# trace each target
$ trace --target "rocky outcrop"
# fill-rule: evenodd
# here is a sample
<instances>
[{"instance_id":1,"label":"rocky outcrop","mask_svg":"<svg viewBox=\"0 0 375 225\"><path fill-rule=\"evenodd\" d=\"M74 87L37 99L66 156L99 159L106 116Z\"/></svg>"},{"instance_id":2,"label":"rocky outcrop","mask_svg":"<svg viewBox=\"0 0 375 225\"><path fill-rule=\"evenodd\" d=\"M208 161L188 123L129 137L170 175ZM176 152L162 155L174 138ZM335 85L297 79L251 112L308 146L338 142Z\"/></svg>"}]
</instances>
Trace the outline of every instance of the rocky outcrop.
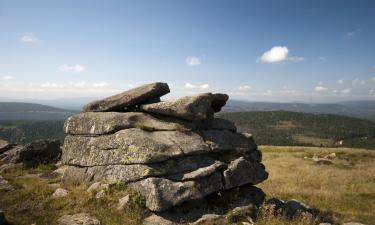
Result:
<instances>
[{"instance_id":1,"label":"rocky outcrop","mask_svg":"<svg viewBox=\"0 0 375 225\"><path fill-rule=\"evenodd\" d=\"M145 198L147 208L155 212L161 212L193 200L199 200L223 190L229 190L246 185L254 185L266 179L268 175L261 163L261 154L250 135L237 133L235 125L230 121L214 118L214 112L218 112L226 103L228 96L224 94L216 94L208 93L185 97L172 101L150 103L157 97L169 92L169 87L162 83L148 84L85 106L82 113L70 117L65 123L64 129L66 136L63 149L62 162L66 168L62 179L71 179L78 181L115 183L122 182L139 191Z\"/></svg>"},{"instance_id":2,"label":"rocky outcrop","mask_svg":"<svg viewBox=\"0 0 375 225\"><path fill-rule=\"evenodd\" d=\"M152 84L147 84L124 92L107 98L90 103L83 107L82 112L107 112L111 111L120 112L127 111L139 105L146 103L151 103L160 101L160 97L170 92L168 85L165 83L150 83Z\"/></svg>"},{"instance_id":3,"label":"rocky outcrop","mask_svg":"<svg viewBox=\"0 0 375 225\"><path fill-rule=\"evenodd\" d=\"M18 145L5 152L0 155L0 159L1 161L13 164L22 164L28 166L34 166L40 164L56 163L60 159L61 153L60 142L57 140L37 140L23 146Z\"/></svg>"},{"instance_id":4,"label":"rocky outcrop","mask_svg":"<svg viewBox=\"0 0 375 225\"><path fill-rule=\"evenodd\" d=\"M214 112L219 112L225 104L228 99L228 95L220 94L205 93L200 95L190 96L184 97L174 101L168 101L144 105L140 106L143 111L154 113L174 117L192 121L196 121L209 119L213 118Z\"/></svg>"}]
</instances>

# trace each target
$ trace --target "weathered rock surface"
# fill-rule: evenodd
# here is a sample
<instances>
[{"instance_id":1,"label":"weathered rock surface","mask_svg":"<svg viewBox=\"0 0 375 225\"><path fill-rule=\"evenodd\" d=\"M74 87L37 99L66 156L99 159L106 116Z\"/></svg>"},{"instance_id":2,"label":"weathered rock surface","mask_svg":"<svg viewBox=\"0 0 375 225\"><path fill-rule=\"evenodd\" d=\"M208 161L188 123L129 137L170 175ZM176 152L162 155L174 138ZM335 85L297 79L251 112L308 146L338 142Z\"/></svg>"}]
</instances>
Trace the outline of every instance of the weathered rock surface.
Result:
<instances>
[{"instance_id":1,"label":"weathered rock surface","mask_svg":"<svg viewBox=\"0 0 375 225\"><path fill-rule=\"evenodd\" d=\"M31 166L41 164L56 163L61 155L60 142L57 140L38 140L30 143L24 146L17 146L7 151L2 154L2 161L13 163L23 163L24 165Z\"/></svg>"},{"instance_id":2,"label":"weathered rock surface","mask_svg":"<svg viewBox=\"0 0 375 225\"><path fill-rule=\"evenodd\" d=\"M14 189L14 187L13 186L9 184L9 182L0 175L0 190L5 191L13 191Z\"/></svg>"},{"instance_id":3,"label":"weathered rock surface","mask_svg":"<svg viewBox=\"0 0 375 225\"><path fill-rule=\"evenodd\" d=\"M89 104L84 106L82 110L84 112L107 112L111 111L120 112L128 111L130 107L131 108L144 103L150 102L154 102L160 97L170 92L168 84L164 83L152 83L137 87L116 95L114 95L104 99L89 103Z\"/></svg>"},{"instance_id":4,"label":"weathered rock surface","mask_svg":"<svg viewBox=\"0 0 375 225\"><path fill-rule=\"evenodd\" d=\"M184 119L192 121L196 121L209 119L213 117L214 112L217 112L221 110L221 107L223 107L228 99L228 96L224 94L217 94L206 93L193 96L188 96L178 99L174 101L168 101L150 104L141 106L141 109L148 112Z\"/></svg>"},{"instance_id":5,"label":"weathered rock surface","mask_svg":"<svg viewBox=\"0 0 375 225\"><path fill-rule=\"evenodd\" d=\"M128 204L130 199L130 196L128 195L125 196L119 199L118 205L117 205L116 209L119 211L123 210Z\"/></svg>"},{"instance_id":6,"label":"weathered rock surface","mask_svg":"<svg viewBox=\"0 0 375 225\"><path fill-rule=\"evenodd\" d=\"M218 169L218 162L213 157L206 155L194 155L185 157L168 160L160 163L146 164L117 165L82 167L68 166L67 170L64 175L63 179L67 179L79 181L97 181L104 180L110 183L123 182L127 183L140 180L140 179L150 177L158 177L170 175L176 179L183 179L184 173L193 173L185 176L191 176L196 173L199 175L203 172L201 168L210 168L214 167ZM199 173L194 170L196 170L202 171Z\"/></svg>"},{"instance_id":7,"label":"weathered rock surface","mask_svg":"<svg viewBox=\"0 0 375 225\"><path fill-rule=\"evenodd\" d=\"M264 166L261 166L261 164L253 162L249 162L242 157L231 162L228 167L223 173L224 177L225 188L228 189L235 187L241 186L245 184L257 184L267 179L269 174L264 170Z\"/></svg>"},{"instance_id":8,"label":"weathered rock surface","mask_svg":"<svg viewBox=\"0 0 375 225\"><path fill-rule=\"evenodd\" d=\"M10 149L12 146L10 143L5 140L0 139L0 154L1 154L6 151Z\"/></svg>"},{"instance_id":9,"label":"weathered rock surface","mask_svg":"<svg viewBox=\"0 0 375 225\"><path fill-rule=\"evenodd\" d=\"M148 163L160 162L175 157L181 156L185 154L197 154L211 151L207 145L199 135L193 132L165 131L150 132L135 128L118 131L116 134L94 137L78 136L66 136L64 144L64 152L62 156L62 160L64 164L72 165L91 166L121 164Z\"/></svg>"},{"instance_id":10,"label":"weathered rock surface","mask_svg":"<svg viewBox=\"0 0 375 225\"><path fill-rule=\"evenodd\" d=\"M113 112L85 112L87 113L82 113L72 116L65 121L64 128L65 134L80 135L96 135L111 134L123 129L138 128L148 131L179 131L211 128L209 129L227 130L236 131L236 128L233 122L218 118L214 118L203 123L194 123L173 118L163 117L148 114L140 112L129 112L125 113Z\"/></svg>"},{"instance_id":11,"label":"weathered rock surface","mask_svg":"<svg viewBox=\"0 0 375 225\"><path fill-rule=\"evenodd\" d=\"M99 225L101 224L99 220L94 217L91 216L87 213L78 213L80 214L69 215L65 215L59 218L58 220L58 224L61 225Z\"/></svg>"},{"instance_id":12,"label":"weathered rock surface","mask_svg":"<svg viewBox=\"0 0 375 225\"><path fill-rule=\"evenodd\" d=\"M60 198L65 197L70 193L65 189L61 188L57 188L53 194L52 197L55 198Z\"/></svg>"},{"instance_id":13,"label":"weathered rock surface","mask_svg":"<svg viewBox=\"0 0 375 225\"><path fill-rule=\"evenodd\" d=\"M176 205L185 205L191 202L197 202L228 189L235 192L238 188L259 183L267 178L267 173L261 161L262 157L251 135L238 133L234 123L224 119L214 118L214 113L220 111L228 99L228 95L207 93L185 97L172 101L160 102L160 96L169 92L168 85L161 83L156 83L139 87L120 94L86 105L80 114L70 117L65 123L64 131L66 135L61 161L65 168L62 180L68 180L94 182L88 191L102 198L106 193L100 186L100 181L111 184L120 182L125 183L137 190L145 197L147 209L159 213L176 209ZM242 198L237 200L232 204L225 203L234 207L246 207L264 199L264 193L260 191L249 191L254 194L241 193ZM191 213L189 222L193 222L202 217L202 213ZM178 224L182 221L170 220ZM198 212L189 208L189 212ZM199 211L203 212L209 205Z\"/></svg>"},{"instance_id":14,"label":"weathered rock surface","mask_svg":"<svg viewBox=\"0 0 375 225\"><path fill-rule=\"evenodd\" d=\"M197 180L192 181L180 182L174 182L170 180L162 178L148 178L138 182L132 184L132 187L141 192L140 193L146 197L146 206L152 211L163 211L177 205L189 200L199 199L207 195L222 189L222 185L221 176L218 172L211 175Z\"/></svg>"}]
</instances>

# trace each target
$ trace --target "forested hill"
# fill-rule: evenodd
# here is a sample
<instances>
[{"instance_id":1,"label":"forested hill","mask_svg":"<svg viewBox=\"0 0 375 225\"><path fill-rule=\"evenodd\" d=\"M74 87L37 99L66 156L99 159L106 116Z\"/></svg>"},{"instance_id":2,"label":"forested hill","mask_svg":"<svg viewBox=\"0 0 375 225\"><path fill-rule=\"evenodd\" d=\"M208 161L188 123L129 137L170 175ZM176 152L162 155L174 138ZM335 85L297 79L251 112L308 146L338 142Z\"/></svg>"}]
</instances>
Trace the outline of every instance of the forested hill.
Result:
<instances>
[{"instance_id":1,"label":"forested hill","mask_svg":"<svg viewBox=\"0 0 375 225\"><path fill-rule=\"evenodd\" d=\"M63 109L58 108L45 105L32 103L12 102L0 102L0 120L63 120L72 115L75 111Z\"/></svg>"},{"instance_id":2,"label":"forested hill","mask_svg":"<svg viewBox=\"0 0 375 225\"><path fill-rule=\"evenodd\" d=\"M283 111L254 111L250 112L231 112L218 114L218 117L225 118L235 122L241 132L247 132L252 133L258 145L294 145L317 146L326 146L330 147L337 146L355 147L375 149L375 123L369 120L353 118L344 116L321 114L314 114Z\"/></svg>"},{"instance_id":3,"label":"forested hill","mask_svg":"<svg viewBox=\"0 0 375 225\"><path fill-rule=\"evenodd\" d=\"M328 114L341 115L360 118L369 119L375 122L375 101L353 101L330 103L295 103L261 102L251 102L235 100L229 100L223 110L227 112L233 112L256 111L276 111L281 110L286 111L299 112L319 114Z\"/></svg>"}]
</instances>

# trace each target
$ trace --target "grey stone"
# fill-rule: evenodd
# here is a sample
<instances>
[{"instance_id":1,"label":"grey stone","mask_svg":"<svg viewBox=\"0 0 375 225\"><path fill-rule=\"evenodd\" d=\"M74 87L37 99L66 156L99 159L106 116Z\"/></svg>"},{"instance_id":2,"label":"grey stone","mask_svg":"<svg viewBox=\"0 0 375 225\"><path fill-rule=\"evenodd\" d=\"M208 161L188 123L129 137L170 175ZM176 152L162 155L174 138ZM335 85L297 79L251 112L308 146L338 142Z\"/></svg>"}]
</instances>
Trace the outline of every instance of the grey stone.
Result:
<instances>
[{"instance_id":1,"label":"grey stone","mask_svg":"<svg viewBox=\"0 0 375 225\"><path fill-rule=\"evenodd\" d=\"M147 163L161 162L176 157L184 155L188 155L211 152L208 146L199 135L193 132L165 131L148 132L137 128L133 128L120 131L114 134L95 137L77 136L68 135L65 139L64 146L64 150L62 156L62 162L69 165L92 166L122 164Z\"/></svg>"},{"instance_id":2,"label":"grey stone","mask_svg":"<svg viewBox=\"0 0 375 225\"><path fill-rule=\"evenodd\" d=\"M63 180L88 181L86 182L104 180L110 183L122 182L127 183L140 180L141 179L153 176L154 177L166 176L170 175L177 174L175 178L183 178L182 174L187 173L203 168L209 167L215 163L214 158L204 155L193 155L180 158L171 159L160 163L147 164L118 165L83 167L68 166L67 170L63 177Z\"/></svg>"},{"instance_id":3,"label":"grey stone","mask_svg":"<svg viewBox=\"0 0 375 225\"><path fill-rule=\"evenodd\" d=\"M118 204L116 208L118 211L122 211L128 204L130 199L130 197L131 196L127 195L123 197L119 199L119 200Z\"/></svg>"},{"instance_id":4,"label":"grey stone","mask_svg":"<svg viewBox=\"0 0 375 225\"><path fill-rule=\"evenodd\" d=\"M268 173L264 169L258 162L250 162L242 157L231 162L226 170L223 172L225 189L229 189L235 187L241 186L245 184L249 184L249 183L254 185L259 183L267 179Z\"/></svg>"},{"instance_id":5,"label":"grey stone","mask_svg":"<svg viewBox=\"0 0 375 225\"><path fill-rule=\"evenodd\" d=\"M214 174L197 180L181 182L174 182L170 180L162 178L148 178L135 183L130 186L139 191L146 199L146 207L153 211L164 211L172 207L180 204L186 201L202 198L207 195L222 189L221 177L220 173L214 173Z\"/></svg>"},{"instance_id":6,"label":"grey stone","mask_svg":"<svg viewBox=\"0 0 375 225\"><path fill-rule=\"evenodd\" d=\"M94 182L94 183L90 185L88 189L86 191L90 193L91 194L92 194L99 190L101 183L99 182Z\"/></svg>"},{"instance_id":7,"label":"grey stone","mask_svg":"<svg viewBox=\"0 0 375 225\"><path fill-rule=\"evenodd\" d=\"M12 146L8 141L0 139L0 154L1 154L10 149Z\"/></svg>"},{"instance_id":8,"label":"grey stone","mask_svg":"<svg viewBox=\"0 0 375 225\"><path fill-rule=\"evenodd\" d=\"M9 182L0 175L0 190L5 191L13 191L14 189L14 187L13 186L9 184Z\"/></svg>"},{"instance_id":9,"label":"grey stone","mask_svg":"<svg viewBox=\"0 0 375 225\"><path fill-rule=\"evenodd\" d=\"M219 94L205 93L203 94L183 97L174 101L168 101L151 104L141 106L141 109L148 112L184 119L192 121L196 121L209 119L213 118L214 112L220 111L222 106L224 106L228 98L228 96L224 94Z\"/></svg>"},{"instance_id":10,"label":"grey stone","mask_svg":"<svg viewBox=\"0 0 375 225\"><path fill-rule=\"evenodd\" d=\"M206 214L201 217L201 218L196 221L192 223L189 224L193 225L197 225L206 223L211 222L211 223L215 221L216 220L223 218L223 216L222 215L214 214Z\"/></svg>"},{"instance_id":11,"label":"grey stone","mask_svg":"<svg viewBox=\"0 0 375 225\"><path fill-rule=\"evenodd\" d=\"M91 216L87 213L78 213L80 214L69 215L65 215L59 218L58 220L58 224L61 225L99 225L101 224L99 220L94 217Z\"/></svg>"},{"instance_id":12,"label":"grey stone","mask_svg":"<svg viewBox=\"0 0 375 225\"><path fill-rule=\"evenodd\" d=\"M246 138L244 135L226 130L204 130L199 133L201 133L203 138L210 147L214 152L233 150L242 152L246 153L251 152L257 149L255 142L250 139Z\"/></svg>"},{"instance_id":13,"label":"grey stone","mask_svg":"<svg viewBox=\"0 0 375 225\"><path fill-rule=\"evenodd\" d=\"M106 191L104 190L100 190L100 191L96 193L95 198L98 199L102 198L106 195Z\"/></svg>"},{"instance_id":14,"label":"grey stone","mask_svg":"<svg viewBox=\"0 0 375 225\"><path fill-rule=\"evenodd\" d=\"M92 102L84 106L82 110L84 112L97 112L120 111L125 111L133 107L149 102L153 102L162 96L170 92L168 84L164 83L157 82L157 83L146 84L112 96L108 97L104 99Z\"/></svg>"},{"instance_id":15,"label":"grey stone","mask_svg":"<svg viewBox=\"0 0 375 225\"><path fill-rule=\"evenodd\" d=\"M152 215L148 217L143 220L143 225L178 225L178 224L174 222L164 218L155 214L152 214Z\"/></svg>"},{"instance_id":16,"label":"grey stone","mask_svg":"<svg viewBox=\"0 0 375 225\"><path fill-rule=\"evenodd\" d=\"M55 198L60 198L65 197L70 193L65 189L61 188L57 188L53 194L52 197Z\"/></svg>"},{"instance_id":17,"label":"grey stone","mask_svg":"<svg viewBox=\"0 0 375 225\"><path fill-rule=\"evenodd\" d=\"M138 128L150 131L185 130L193 129L196 125L192 123L166 118L160 118L141 112L128 112L124 113L116 112L87 112L74 115L67 119L64 125L64 131L66 134L83 135L94 135L111 134L123 129ZM231 126L228 124L224 124L221 126Z\"/></svg>"},{"instance_id":18,"label":"grey stone","mask_svg":"<svg viewBox=\"0 0 375 225\"><path fill-rule=\"evenodd\" d=\"M28 144L23 147L22 146L18 146L6 152L7 156L1 160L6 161L13 163L22 163L28 166L38 165L39 164L43 164L54 163L58 161L61 155L60 142L57 140L37 140Z\"/></svg>"},{"instance_id":19,"label":"grey stone","mask_svg":"<svg viewBox=\"0 0 375 225\"><path fill-rule=\"evenodd\" d=\"M198 169L188 173L179 174L175 174L167 176L166 176L168 179L181 181L192 180L193 180L205 177L212 174L225 166L225 164L221 162L218 161L213 164L206 167L202 167Z\"/></svg>"}]
</instances>

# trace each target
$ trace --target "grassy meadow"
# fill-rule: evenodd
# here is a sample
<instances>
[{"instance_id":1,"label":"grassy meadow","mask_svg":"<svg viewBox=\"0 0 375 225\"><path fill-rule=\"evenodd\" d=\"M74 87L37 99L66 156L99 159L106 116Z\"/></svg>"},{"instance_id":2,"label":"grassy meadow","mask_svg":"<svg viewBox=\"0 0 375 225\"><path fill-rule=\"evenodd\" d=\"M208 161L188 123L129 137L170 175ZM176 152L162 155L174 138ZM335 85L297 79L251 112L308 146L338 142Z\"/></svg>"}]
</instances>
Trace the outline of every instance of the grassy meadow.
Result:
<instances>
[{"instance_id":1,"label":"grassy meadow","mask_svg":"<svg viewBox=\"0 0 375 225\"><path fill-rule=\"evenodd\" d=\"M368 224L375 224L375 173L375 151L359 149L340 148L291 147L259 146L263 154L263 161L269 173L269 179L258 185L267 194L267 198L275 197L286 200L297 199L332 216L337 223L356 221ZM10 192L0 191L0 206L5 212L6 216L13 224L28 225L35 223L37 225L54 225L59 217L65 214L87 212L96 217L105 225L141 224L142 219L149 214L144 208L144 199L122 185L116 185L108 190L104 198L98 199L86 191L87 184L64 183L60 186L70 191L69 196L59 199L51 198L54 188L49 185L59 182L59 178L54 176L49 172L56 168L53 166L41 166L31 169L15 168L0 174L9 181L17 190ZM299 218L291 221L275 216L265 208L260 211L256 225L276 225L289 224L296 225L313 224L309 221ZM310 159L314 154L322 156L328 155L333 152L337 153L332 164L318 164ZM133 196L130 205L122 211L115 210L119 198L129 193ZM216 222L207 224L222 224Z\"/></svg>"},{"instance_id":2,"label":"grassy meadow","mask_svg":"<svg viewBox=\"0 0 375 225\"><path fill-rule=\"evenodd\" d=\"M263 154L263 161L269 174L269 179L258 185L267 194L268 198L275 197L286 200L291 199L297 199L313 207L333 214L334 218L339 222L357 221L368 224L375 224L375 151L371 150L344 148L293 147L259 146ZM310 159L314 154L325 156L333 152L336 153L336 158L332 160L334 164L318 164Z\"/></svg>"}]
</instances>

